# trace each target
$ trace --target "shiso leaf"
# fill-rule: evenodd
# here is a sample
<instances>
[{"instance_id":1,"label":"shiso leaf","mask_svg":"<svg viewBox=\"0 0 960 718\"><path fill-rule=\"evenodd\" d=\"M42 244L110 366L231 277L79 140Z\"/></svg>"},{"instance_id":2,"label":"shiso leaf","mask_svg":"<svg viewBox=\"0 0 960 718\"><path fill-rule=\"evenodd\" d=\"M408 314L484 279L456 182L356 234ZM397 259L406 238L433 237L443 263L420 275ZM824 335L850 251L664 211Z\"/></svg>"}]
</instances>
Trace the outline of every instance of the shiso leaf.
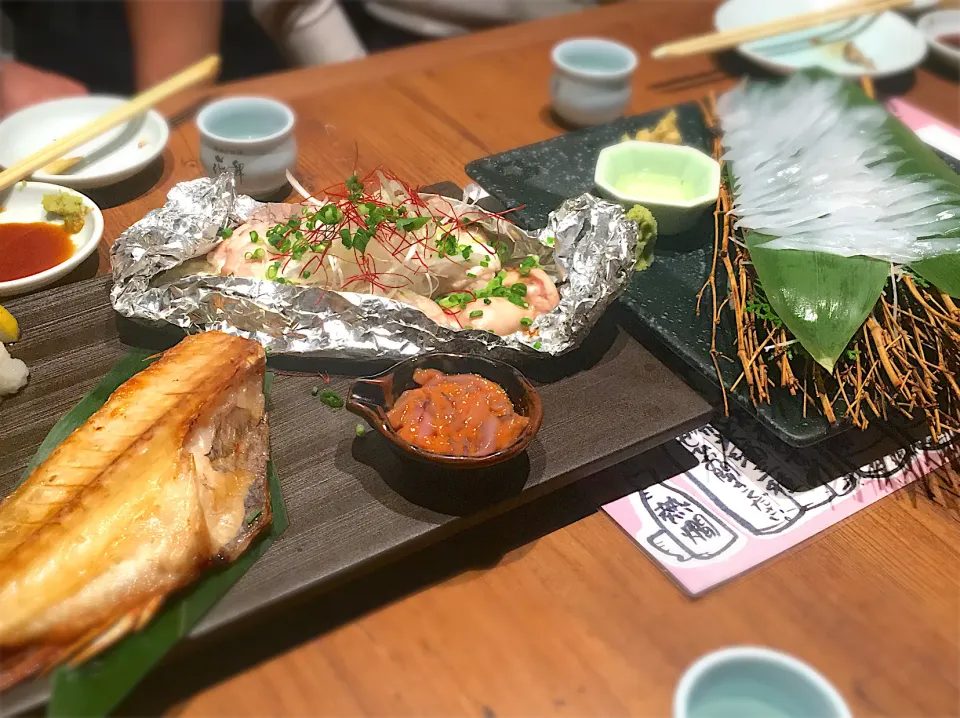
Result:
<instances>
[{"instance_id":1,"label":"shiso leaf","mask_svg":"<svg viewBox=\"0 0 960 718\"><path fill-rule=\"evenodd\" d=\"M53 718L93 718L107 715L228 591L245 573L287 527L288 521L278 476L272 462L268 460L267 475L270 489L272 520L270 529L236 561L220 569L207 572L196 581L169 598L152 621L140 631L132 633L102 654L79 666L61 666L52 673L52 693L46 713ZM98 384L55 424L41 444L22 477L21 482L70 434L99 409L119 386L160 357L155 352L134 349L117 362ZM265 392L269 391L273 374L267 373L265 380Z\"/></svg>"}]
</instances>

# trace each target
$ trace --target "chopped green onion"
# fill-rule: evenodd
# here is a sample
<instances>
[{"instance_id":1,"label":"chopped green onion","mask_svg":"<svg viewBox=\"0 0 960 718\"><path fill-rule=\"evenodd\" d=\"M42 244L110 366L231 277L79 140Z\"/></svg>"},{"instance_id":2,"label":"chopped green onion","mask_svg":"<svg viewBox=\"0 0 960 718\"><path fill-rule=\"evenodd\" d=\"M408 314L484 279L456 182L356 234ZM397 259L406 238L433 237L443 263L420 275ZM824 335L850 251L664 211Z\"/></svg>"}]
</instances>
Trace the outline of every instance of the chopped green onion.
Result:
<instances>
[{"instance_id":1,"label":"chopped green onion","mask_svg":"<svg viewBox=\"0 0 960 718\"><path fill-rule=\"evenodd\" d=\"M306 271L303 271L302 276L305 280L306 279L310 278L311 274L312 273L308 270L304 270Z\"/></svg>"},{"instance_id":2,"label":"chopped green onion","mask_svg":"<svg viewBox=\"0 0 960 718\"><path fill-rule=\"evenodd\" d=\"M475 279L477 278L477 275L473 273L469 272L467 272L466 275L468 278Z\"/></svg>"},{"instance_id":3,"label":"chopped green onion","mask_svg":"<svg viewBox=\"0 0 960 718\"><path fill-rule=\"evenodd\" d=\"M365 427L361 424L357 424L355 428L355 433L357 437L361 438L365 435L366 431Z\"/></svg>"},{"instance_id":4,"label":"chopped green onion","mask_svg":"<svg viewBox=\"0 0 960 718\"><path fill-rule=\"evenodd\" d=\"M528 317L525 317L521 318L520 323L522 326L527 327L531 326L533 322L531 321L533 320Z\"/></svg>"},{"instance_id":5,"label":"chopped green onion","mask_svg":"<svg viewBox=\"0 0 960 718\"><path fill-rule=\"evenodd\" d=\"M521 261L519 268L519 272L521 276L528 276L533 268L539 268L539 257L536 255L530 255Z\"/></svg>"},{"instance_id":6,"label":"chopped green onion","mask_svg":"<svg viewBox=\"0 0 960 718\"><path fill-rule=\"evenodd\" d=\"M257 260L261 259L265 256L265 252L263 248L257 248L252 254L252 259Z\"/></svg>"},{"instance_id":7,"label":"chopped green onion","mask_svg":"<svg viewBox=\"0 0 960 718\"><path fill-rule=\"evenodd\" d=\"M490 305L492 302L492 300L488 298L484 298L483 301L485 305Z\"/></svg>"},{"instance_id":8,"label":"chopped green onion","mask_svg":"<svg viewBox=\"0 0 960 718\"><path fill-rule=\"evenodd\" d=\"M473 296L471 294L463 292L455 292L439 298L435 302L440 306L449 309L456 309L464 305L473 300Z\"/></svg>"},{"instance_id":9,"label":"chopped green onion","mask_svg":"<svg viewBox=\"0 0 960 718\"><path fill-rule=\"evenodd\" d=\"M274 262L267 268L266 275L267 279L273 280L277 278L280 266L280 262Z\"/></svg>"},{"instance_id":10,"label":"chopped green onion","mask_svg":"<svg viewBox=\"0 0 960 718\"><path fill-rule=\"evenodd\" d=\"M338 409L344 407L344 401L337 393L331 390L325 390L320 395L320 401L333 409Z\"/></svg>"},{"instance_id":11,"label":"chopped green onion","mask_svg":"<svg viewBox=\"0 0 960 718\"><path fill-rule=\"evenodd\" d=\"M222 227L219 232L220 236L224 238L228 238L232 236L233 232L233 229L229 227Z\"/></svg>"},{"instance_id":12,"label":"chopped green onion","mask_svg":"<svg viewBox=\"0 0 960 718\"><path fill-rule=\"evenodd\" d=\"M318 395L320 390L318 386L313 386L311 390L311 394L312 396L316 396Z\"/></svg>"},{"instance_id":13,"label":"chopped green onion","mask_svg":"<svg viewBox=\"0 0 960 718\"><path fill-rule=\"evenodd\" d=\"M331 225L340 222L342 218L342 214L337 206L329 204L322 207L315 216L319 216L320 221L327 225Z\"/></svg>"},{"instance_id":14,"label":"chopped green onion","mask_svg":"<svg viewBox=\"0 0 960 718\"><path fill-rule=\"evenodd\" d=\"M546 246L550 247L554 247L555 245L555 237L551 236L549 236L545 238L544 242Z\"/></svg>"},{"instance_id":15,"label":"chopped green onion","mask_svg":"<svg viewBox=\"0 0 960 718\"><path fill-rule=\"evenodd\" d=\"M542 345L540 341L538 341L533 344L534 348L538 350L542 347Z\"/></svg>"},{"instance_id":16,"label":"chopped green onion","mask_svg":"<svg viewBox=\"0 0 960 718\"><path fill-rule=\"evenodd\" d=\"M340 237L341 235L343 245L347 248L352 248L353 241L348 228L345 227L340 230Z\"/></svg>"},{"instance_id":17,"label":"chopped green onion","mask_svg":"<svg viewBox=\"0 0 960 718\"><path fill-rule=\"evenodd\" d=\"M401 230L405 232L418 230L425 226L430 219L430 217L399 217L395 222L397 229Z\"/></svg>"},{"instance_id":18,"label":"chopped green onion","mask_svg":"<svg viewBox=\"0 0 960 718\"><path fill-rule=\"evenodd\" d=\"M253 258L253 253L251 252L246 252L244 255L244 259L247 260L252 260Z\"/></svg>"},{"instance_id":19,"label":"chopped green onion","mask_svg":"<svg viewBox=\"0 0 960 718\"><path fill-rule=\"evenodd\" d=\"M475 310L470 312L469 317L470 319L478 318L483 316L483 311L481 310Z\"/></svg>"},{"instance_id":20,"label":"chopped green onion","mask_svg":"<svg viewBox=\"0 0 960 718\"><path fill-rule=\"evenodd\" d=\"M509 287L511 293L521 296L525 296L527 293L527 286L522 283L516 283Z\"/></svg>"},{"instance_id":21,"label":"chopped green onion","mask_svg":"<svg viewBox=\"0 0 960 718\"><path fill-rule=\"evenodd\" d=\"M253 243L258 243L259 241L259 235L257 231L255 230L251 230L249 234L250 241Z\"/></svg>"},{"instance_id":22,"label":"chopped green onion","mask_svg":"<svg viewBox=\"0 0 960 718\"><path fill-rule=\"evenodd\" d=\"M472 247L464 245L461 250L461 255L464 260L468 260L472 252Z\"/></svg>"}]
</instances>

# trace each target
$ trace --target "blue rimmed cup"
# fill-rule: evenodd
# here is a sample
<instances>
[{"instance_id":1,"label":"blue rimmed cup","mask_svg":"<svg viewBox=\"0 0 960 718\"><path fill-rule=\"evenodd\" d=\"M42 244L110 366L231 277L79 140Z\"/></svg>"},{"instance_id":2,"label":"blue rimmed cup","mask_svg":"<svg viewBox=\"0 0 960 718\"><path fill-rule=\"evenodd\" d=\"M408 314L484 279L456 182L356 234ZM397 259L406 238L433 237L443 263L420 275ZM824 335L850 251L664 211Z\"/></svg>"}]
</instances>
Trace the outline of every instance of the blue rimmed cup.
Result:
<instances>
[{"instance_id":1,"label":"blue rimmed cup","mask_svg":"<svg viewBox=\"0 0 960 718\"><path fill-rule=\"evenodd\" d=\"M295 117L293 109L270 97L225 97L208 104L199 112L196 122L200 137L200 160L207 175L213 177L228 171L234 173L237 192L255 197L266 197L276 192L287 183L285 172L296 165L297 147L293 132Z\"/></svg>"},{"instance_id":2,"label":"blue rimmed cup","mask_svg":"<svg viewBox=\"0 0 960 718\"><path fill-rule=\"evenodd\" d=\"M603 38L583 37L566 40L553 47L551 55L554 70L551 82L551 99L554 112L571 125L584 126L604 124L612 121L621 115L627 107L631 94L632 76L639 62L637 55L631 48L619 42Z\"/></svg>"},{"instance_id":3,"label":"blue rimmed cup","mask_svg":"<svg viewBox=\"0 0 960 718\"><path fill-rule=\"evenodd\" d=\"M723 649L703 656L690 667L679 682L674 699L674 718L851 718L851 713L839 692L823 675L807 664L787 654L761 647L742 646Z\"/></svg>"}]
</instances>

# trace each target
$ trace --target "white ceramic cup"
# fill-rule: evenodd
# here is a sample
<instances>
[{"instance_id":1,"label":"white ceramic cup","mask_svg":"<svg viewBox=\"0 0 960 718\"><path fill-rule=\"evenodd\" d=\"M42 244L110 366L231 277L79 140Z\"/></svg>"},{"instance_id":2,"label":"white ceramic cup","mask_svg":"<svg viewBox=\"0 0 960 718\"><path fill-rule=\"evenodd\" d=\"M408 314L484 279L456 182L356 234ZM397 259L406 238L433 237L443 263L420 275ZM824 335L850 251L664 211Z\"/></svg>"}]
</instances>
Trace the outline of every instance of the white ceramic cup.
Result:
<instances>
[{"instance_id":1,"label":"white ceramic cup","mask_svg":"<svg viewBox=\"0 0 960 718\"><path fill-rule=\"evenodd\" d=\"M255 197L265 197L279 190L287 182L285 172L296 165L297 146L293 133L295 116L291 108L281 102L265 97L229 97L209 103L199 113L196 121L200 136L200 160L207 175L213 178L226 171L234 172L237 192Z\"/></svg>"},{"instance_id":2,"label":"white ceramic cup","mask_svg":"<svg viewBox=\"0 0 960 718\"><path fill-rule=\"evenodd\" d=\"M743 646L723 649L703 656L690 667L679 682L674 699L674 718L851 718L851 714L841 695L825 677L807 664L789 655L766 648Z\"/></svg>"},{"instance_id":3,"label":"white ceramic cup","mask_svg":"<svg viewBox=\"0 0 960 718\"><path fill-rule=\"evenodd\" d=\"M554 70L551 82L551 101L555 112L568 123L580 126L597 125L611 122L622 114L630 100L632 76L639 62L636 53L624 44L603 38L584 37L567 40L555 46L551 54Z\"/></svg>"}]
</instances>

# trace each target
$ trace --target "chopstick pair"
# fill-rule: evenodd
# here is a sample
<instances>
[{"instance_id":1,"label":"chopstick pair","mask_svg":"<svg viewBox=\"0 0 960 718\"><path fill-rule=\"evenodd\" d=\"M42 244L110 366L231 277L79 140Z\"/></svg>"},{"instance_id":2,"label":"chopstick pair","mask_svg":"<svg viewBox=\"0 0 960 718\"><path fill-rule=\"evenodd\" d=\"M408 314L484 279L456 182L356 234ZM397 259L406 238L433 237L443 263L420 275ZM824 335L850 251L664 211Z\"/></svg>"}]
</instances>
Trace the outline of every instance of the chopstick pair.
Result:
<instances>
[{"instance_id":1,"label":"chopstick pair","mask_svg":"<svg viewBox=\"0 0 960 718\"><path fill-rule=\"evenodd\" d=\"M53 175L64 172L79 161L82 157L63 157L68 153L107 131L145 112L161 102L197 84L216 77L220 66L220 56L213 54L188 67L100 117L12 165L0 174L0 191L44 168Z\"/></svg>"},{"instance_id":2,"label":"chopstick pair","mask_svg":"<svg viewBox=\"0 0 960 718\"><path fill-rule=\"evenodd\" d=\"M868 1L848 4L825 10L812 12L727 31L709 33L661 45L655 48L652 52L653 59L667 59L731 49L742 44L810 28L829 23L877 13L911 5L914 0L866 0Z\"/></svg>"}]
</instances>

